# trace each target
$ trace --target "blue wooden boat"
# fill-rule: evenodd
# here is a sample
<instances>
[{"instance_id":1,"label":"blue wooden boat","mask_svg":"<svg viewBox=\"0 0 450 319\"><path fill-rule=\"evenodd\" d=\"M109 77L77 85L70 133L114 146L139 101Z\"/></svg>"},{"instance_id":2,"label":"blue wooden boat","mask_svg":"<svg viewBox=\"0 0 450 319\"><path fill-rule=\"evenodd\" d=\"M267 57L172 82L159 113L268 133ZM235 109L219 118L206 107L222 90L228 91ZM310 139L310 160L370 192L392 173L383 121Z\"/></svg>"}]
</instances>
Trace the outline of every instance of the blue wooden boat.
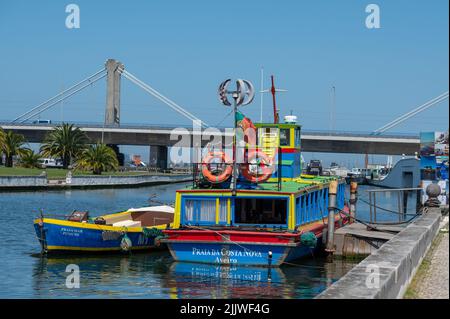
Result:
<instances>
[{"instance_id":1,"label":"blue wooden boat","mask_svg":"<svg viewBox=\"0 0 450 319\"><path fill-rule=\"evenodd\" d=\"M158 236L162 236L162 230L172 223L173 219L173 208L169 206L155 206L151 207L144 207L101 216L94 218L90 218L86 212L74 212L65 220L51 218L47 218L43 215L34 221L34 227L43 252L47 253L76 252L115 252L150 249L159 246Z\"/></svg>"},{"instance_id":2,"label":"blue wooden boat","mask_svg":"<svg viewBox=\"0 0 450 319\"><path fill-rule=\"evenodd\" d=\"M224 149L209 151L200 163L194 164L193 186L176 191L175 216L173 227L162 231L168 236L160 241L166 243L175 261L209 263L218 265L277 266L324 250L323 239L329 223L333 223L336 229L350 222L345 203L345 179L339 177L306 175L302 174L301 159L301 126L296 123L296 116L290 115L285 117L285 123L278 123L278 113L274 102L274 123L258 123L254 124L236 108L243 100L238 96L245 91L242 87L246 81L237 80L237 91L227 91L230 79L221 84L219 91L220 98L225 105L232 105L226 98L226 94L234 94L235 102L235 127L241 130L235 130L232 161ZM337 211L332 220L328 220L329 197L333 200L333 210ZM272 95L276 92L272 82ZM240 159L238 163L238 144Z\"/></svg>"}]
</instances>

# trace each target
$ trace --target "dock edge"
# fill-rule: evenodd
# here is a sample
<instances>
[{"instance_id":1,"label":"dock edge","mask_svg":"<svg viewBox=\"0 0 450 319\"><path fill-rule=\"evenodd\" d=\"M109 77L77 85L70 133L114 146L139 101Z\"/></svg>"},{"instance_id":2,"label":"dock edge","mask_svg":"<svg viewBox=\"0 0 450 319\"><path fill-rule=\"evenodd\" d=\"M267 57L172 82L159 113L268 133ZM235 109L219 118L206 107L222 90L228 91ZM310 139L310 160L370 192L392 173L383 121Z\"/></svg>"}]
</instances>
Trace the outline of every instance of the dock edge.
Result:
<instances>
[{"instance_id":1,"label":"dock edge","mask_svg":"<svg viewBox=\"0 0 450 319\"><path fill-rule=\"evenodd\" d=\"M439 226L442 214L440 208L429 208L427 212L419 217L399 233L362 261L346 274L317 296L316 299L387 299L402 298L422 261L431 245L439 230Z\"/></svg>"}]
</instances>

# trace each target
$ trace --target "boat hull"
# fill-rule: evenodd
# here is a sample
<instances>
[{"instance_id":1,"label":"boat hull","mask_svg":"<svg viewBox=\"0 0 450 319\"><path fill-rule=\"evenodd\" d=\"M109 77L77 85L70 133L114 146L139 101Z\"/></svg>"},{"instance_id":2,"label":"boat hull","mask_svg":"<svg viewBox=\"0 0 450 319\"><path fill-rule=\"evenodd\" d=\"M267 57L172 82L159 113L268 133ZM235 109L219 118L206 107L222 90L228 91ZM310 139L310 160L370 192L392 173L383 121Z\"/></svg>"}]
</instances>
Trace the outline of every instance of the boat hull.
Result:
<instances>
[{"instance_id":1,"label":"boat hull","mask_svg":"<svg viewBox=\"0 0 450 319\"><path fill-rule=\"evenodd\" d=\"M155 247L155 236L146 236L141 227L131 227L127 229L120 227L108 226L59 220L45 219L43 220L39 219L34 222L34 228L40 243L44 251L49 253L66 252L118 252L122 251L121 242L125 234L130 239L131 243L130 250L139 250L153 248Z\"/></svg>"},{"instance_id":2,"label":"boat hull","mask_svg":"<svg viewBox=\"0 0 450 319\"><path fill-rule=\"evenodd\" d=\"M196 231L192 231L166 230L165 233L169 235L169 239L163 239L162 242L166 243L172 256L176 261L189 262L204 263L220 265L230 265L234 266L238 265L272 267L276 267L286 262L312 255L319 248L321 240L317 241L316 247L308 247L300 244L300 234L284 233L256 232L240 232L226 231L222 232Z\"/></svg>"}]
</instances>

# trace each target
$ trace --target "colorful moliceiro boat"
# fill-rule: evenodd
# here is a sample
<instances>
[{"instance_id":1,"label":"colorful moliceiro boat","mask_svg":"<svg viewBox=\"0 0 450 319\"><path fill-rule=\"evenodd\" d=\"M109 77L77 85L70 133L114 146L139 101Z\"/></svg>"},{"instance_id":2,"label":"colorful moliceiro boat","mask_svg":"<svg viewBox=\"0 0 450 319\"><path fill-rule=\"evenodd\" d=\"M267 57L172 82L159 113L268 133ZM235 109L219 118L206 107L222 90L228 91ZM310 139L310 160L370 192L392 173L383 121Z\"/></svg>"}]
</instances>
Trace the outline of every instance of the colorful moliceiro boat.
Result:
<instances>
[{"instance_id":1,"label":"colorful moliceiro boat","mask_svg":"<svg viewBox=\"0 0 450 319\"><path fill-rule=\"evenodd\" d=\"M127 210L127 211L91 218L87 212L73 212L67 220L62 220L43 217L34 220L34 227L43 251L44 253L65 252L115 252L148 249L159 245L158 236L162 236L162 230L173 222L174 210L171 206L154 206Z\"/></svg>"},{"instance_id":2,"label":"colorful moliceiro boat","mask_svg":"<svg viewBox=\"0 0 450 319\"><path fill-rule=\"evenodd\" d=\"M334 223L336 229L349 222L348 215L342 212L347 210L344 204L345 182L344 178L301 175L301 154L300 127L293 116L287 117L287 122L282 124L254 124L239 113L237 119L238 125L244 129L253 126L256 130L256 151L259 158L258 162L254 161L255 157L247 148L246 153L247 163L238 165L239 173L234 190L232 184L232 163L226 161L227 156L219 152L208 153L198 167L199 174L194 176L193 186L176 191L176 198L174 227L163 231L167 237L162 240L168 247L175 261L210 263L228 265L280 266L284 263L310 255L323 249L328 221L328 207L330 187L331 182L336 188L336 203L341 213L336 213ZM212 158L225 159L226 163L214 168Z\"/></svg>"}]
</instances>

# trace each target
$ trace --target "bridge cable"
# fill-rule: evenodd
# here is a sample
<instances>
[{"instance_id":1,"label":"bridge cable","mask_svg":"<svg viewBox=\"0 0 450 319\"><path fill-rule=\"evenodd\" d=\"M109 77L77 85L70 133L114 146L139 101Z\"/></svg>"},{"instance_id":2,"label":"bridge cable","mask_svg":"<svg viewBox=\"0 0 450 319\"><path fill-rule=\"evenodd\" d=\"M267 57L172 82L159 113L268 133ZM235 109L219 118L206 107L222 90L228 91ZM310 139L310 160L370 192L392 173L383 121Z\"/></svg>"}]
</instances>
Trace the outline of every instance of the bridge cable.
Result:
<instances>
[{"instance_id":1,"label":"bridge cable","mask_svg":"<svg viewBox=\"0 0 450 319\"><path fill-rule=\"evenodd\" d=\"M13 120L12 119L12 123L16 122L16 121L20 120L36 110L37 110L51 102L57 98L58 98L76 88L87 81L89 81L99 75L103 72L106 72L105 68L104 68L86 78L65 90L56 95L35 107L28 111L22 114ZM21 121L22 124L25 121ZM36 114L36 115L41 113L40 112ZM24 120L30 119L28 118Z\"/></svg>"},{"instance_id":2,"label":"bridge cable","mask_svg":"<svg viewBox=\"0 0 450 319\"><path fill-rule=\"evenodd\" d=\"M122 70L122 75L129 80L138 86L170 107L174 110L192 121L200 121L203 128L204 127L208 127L209 125L203 122L195 116L189 112L173 101L166 97L144 82L142 81L132 74L125 70Z\"/></svg>"},{"instance_id":3,"label":"bridge cable","mask_svg":"<svg viewBox=\"0 0 450 319\"><path fill-rule=\"evenodd\" d=\"M21 120L20 123L22 123L28 120L33 117L37 116L38 115L62 101L63 101L68 98L87 87L91 85L99 80L103 78L107 75L105 72L104 74L93 80L89 80L89 82L85 84L76 90L61 98L51 103L33 114L29 115Z\"/></svg>"},{"instance_id":4,"label":"bridge cable","mask_svg":"<svg viewBox=\"0 0 450 319\"><path fill-rule=\"evenodd\" d=\"M448 98L449 96L449 91L447 91L442 94L430 100L409 112L399 117L385 125L372 132L372 134L380 134L398 125L408 119L423 111L440 102Z\"/></svg>"},{"instance_id":5,"label":"bridge cable","mask_svg":"<svg viewBox=\"0 0 450 319\"><path fill-rule=\"evenodd\" d=\"M448 93L445 94L431 100L417 108L405 114L393 121L392 121L386 125L374 132L380 133L385 131L395 126L412 117L421 112L438 103L447 98L448 98Z\"/></svg>"}]
</instances>

